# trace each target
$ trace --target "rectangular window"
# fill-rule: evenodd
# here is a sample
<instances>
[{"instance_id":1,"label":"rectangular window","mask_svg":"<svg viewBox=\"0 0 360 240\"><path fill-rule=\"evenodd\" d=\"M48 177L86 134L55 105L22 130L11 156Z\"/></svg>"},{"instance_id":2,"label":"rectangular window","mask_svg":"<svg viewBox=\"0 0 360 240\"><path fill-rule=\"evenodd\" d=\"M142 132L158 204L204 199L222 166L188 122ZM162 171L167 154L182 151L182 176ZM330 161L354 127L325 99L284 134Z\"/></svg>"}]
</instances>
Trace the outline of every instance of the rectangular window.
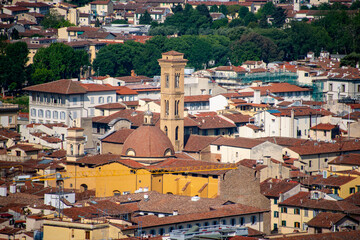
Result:
<instances>
[{"instance_id":1,"label":"rectangular window","mask_svg":"<svg viewBox=\"0 0 360 240\"><path fill-rule=\"evenodd\" d=\"M281 212L283 213L287 213L287 207L281 207Z\"/></svg>"},{"instance_id":2,"label":"rectangular window","mask_svg":"<svg viewBox=\"0 0 360 240\"><path fill-rule=\"evenodd\" d=\"M169 88L169 74L165 74L165 87L168 88Z\"/></svg>"},{"instance_id":3,"label":"rectangular window","mask_svg":"<svg viewBox=\"0 0 360 240\"><path fill-rule=\"evenodd\" d=\"M342 84L341 87L341 92L345 92L346 89L345 84Z\"/></svg>"},{"instance_id":4,"label":"rectangular window","mask_svg":"<svg viewBox=\"0 0 360 240\"><path fill-rule=\"evenodd\" d=\"M355 192L355 187L351 187L350 189L349 187L349 192L350 194L354 194Z\"/></svg>"},{"instance_id":5,"label":"rectangular window","mask_svg":"<svg viewBox=\"0 0 360 240\"><path fill-rule=\"evenodd\" d=\"M333 91L333 84L331 83L329 83L329 91Z\"/></svg>"},{"instance_id":6,"label":"rectangular window","mask_svg":"<svg viewBox=\"0 0 360 240\"><path fill-rule=\"evenodd\" d=\"M294 210L294 214L299 215L300 213L300 209L299 208L295 208Z\"/></svg>"},{"instance_id":7,"label":"rectangular window","mask_svg":"<svg viewBox=\"0 0 360 240\"><path fill-rule=\"evenodd\" d=\"M286 221L284 219L282 222L282 226L286 226Z\"/></svg>"},{"instance_id":8,"label":"rectangular window","mask_svg":"<svg viewBox=\"0 0 360 240\"><path fill-rule=\"evenodd\" d=\"M73 101L73 105L77 105L77 103L78 99L75 97L71 100Z\"/></svg>"},{"instance_id":9,"label":"rectangular window","mask_svg":"<svg viewBox=\"0 0 360 240\"><path fill-rule=\"evenodd\" d=\"M279 216L279 212L278 211L274 211L274 218L278 218Z\"/></svg>"},{"instance_id":10,"label":"rectangular window","mask_svg":"<svg viewBox=\"0 0 360 240\"><path fill-rule=\"evenodd\" d=\"M276 197L274 200L274 204L277 204L278 203L278 199Z\"/></svg>"},{"instance_id":11,"label":"rectangular window","mask_svg":"<svg viewBox=\"0 0 360 240\"><path fill-rule=\"evenodd\" d=\"M308 217L308 209L304 209L304 216L307 217Z\"/></svg>"},{"instance_id":12,"label":"rectangular window","mask_svg":"<svg viewBox=\"0 0 360 240\"><path fill-rule=\"evenodd\" d=\"M85 240L90 240L90 231L85 231Z\"/></svg>"},{"instance_id":13,"label":"rectangular window","mask_svg":"<svg viewBox=\"0 0 360 240\"><path fill-rule=\"evenodd\" d=\"M256 216L251 216L251 222L252 224L256 224L257 218L256 220Z\"/></svg>"},{"instance_id":14,"label":"rectangular window","mask_svg":"<svg viewBox=\"0 0 360 240\"><path fill-rule=\"evenodd\" d=\"M300 228L300 223L298 222L294 222L294 227L296 228Z\"/></svg>"},{"instance_id":15,"label":"rectangular window","mask_svg":"<svg viewBox=\"0 0 360 240\"><path fill-rule=\"evenodd\" d=\"M94 97L91 97L90 99L90 103L93 104L94 104Z\"/></svg>"},{"instance_id":16,"label":"rectangular window","mask_svg":"<svg viewBox=\"0 0 360 240\"><path fill-rule=\"evenodd\" d=\"M312 166L312 161L310 159L309 164L309 168L313 167Z\"/></svg>"}]
</instances>

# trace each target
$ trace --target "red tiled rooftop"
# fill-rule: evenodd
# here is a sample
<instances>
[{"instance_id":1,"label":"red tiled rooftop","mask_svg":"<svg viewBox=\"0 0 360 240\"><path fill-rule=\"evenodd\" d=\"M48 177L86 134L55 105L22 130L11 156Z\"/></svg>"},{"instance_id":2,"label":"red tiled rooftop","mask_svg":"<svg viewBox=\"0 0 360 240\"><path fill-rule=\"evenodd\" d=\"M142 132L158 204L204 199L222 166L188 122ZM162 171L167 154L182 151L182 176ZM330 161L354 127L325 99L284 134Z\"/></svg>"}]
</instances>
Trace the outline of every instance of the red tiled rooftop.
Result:
<instances>
[{"instance_id":1,"label":"red tiled rooftop","mask_svg":"<svg viewBox=\"0 0 360 240\"><path fill-rule=\"evenodd\" d=\"M135 129L122 129L117 131L116 131L110 135L101 140L103 142L115 143L119 144L123 144L127 138L134 130Z\"/></svg>"},{"instance_id":2,"label":"red tiled rooftop","mask_svg":"<svg viewBox=\"0 0 360 240\"><path fill-rule=\"evenodd\" d=\"M191 96L186 96L184 97L184 101L185 103L192 102L209 102L209 98L213 97L210 95L193 95Z\"/></svg>"},{"instance_id":3,"label":"red tiled rooftop","mask_svg":"<svg viewBox=\"0 0 360 240\"><path fill-rule=\"evenodd\" d=\"M184 151L189 152L199 152L210 145L212 142L219 138L219 137L206 136L194 135L190 135L190 136L184 148Z\"/></svg>"},{"instance_id":4,"label":"red tiled rooftop","mask_svg":"<svg viewBox=\"0 0 360 240\"><path fill-rule=\"evenodd\" d=\"M341 155L337 157L333 160L329 162L329 164L340 165L341 165L360 166L360 154L356 153L351 153L347 154Z\"/></svg>"},{"instance_id":5,"label":"red tiled rooftop","mask_svg":"<svg viewBox=\"0 0 360 240\"><path fill-rule=\"evenodd\" d=\"M126 109L126 105L125 105L121 103L106 103L108 104L98 105L94 107L97 109L104 109L108 110L113 109Z\"/></svg>"},{"instance_id":6,"label":"red tiled rooftop","mask_svg":"<svg viewBox=\"0 0 360 240\"><path fill-rule=\"evenodd\" d=\"M260 190L262 194L268 197L272 197L279 198L281 193L285 193L289 191L299 185L299 183L294 181L288 180L279 180L269 179L265 181L263 181L260 185Z\"/></svg>"},{"instance_id":7,"label":"red tiled rooftop","mask_svg":"<svg viewBox=\"0 0 360 240\"><path fill-rule=\"evenodd\" d=\"M260 140L256 139L239 137L235 138L234 138L223 137L216 140L212 143L212 145L227 146L245 148L252 148L256 146L265 142L264 140Z\"/></svg>"},{"instance_id":8,"label":"red tiled rooftop","mask_svg":"<svg viewBox=\"0 0 360 240\"><path fill-rule=\"evenodd\" d=\"M335 126L337 125L335 125L328 123L321 123L317 125L310 128L312 130L322 130L329 131L337 127Z\"/></svg>"}]
</instances>

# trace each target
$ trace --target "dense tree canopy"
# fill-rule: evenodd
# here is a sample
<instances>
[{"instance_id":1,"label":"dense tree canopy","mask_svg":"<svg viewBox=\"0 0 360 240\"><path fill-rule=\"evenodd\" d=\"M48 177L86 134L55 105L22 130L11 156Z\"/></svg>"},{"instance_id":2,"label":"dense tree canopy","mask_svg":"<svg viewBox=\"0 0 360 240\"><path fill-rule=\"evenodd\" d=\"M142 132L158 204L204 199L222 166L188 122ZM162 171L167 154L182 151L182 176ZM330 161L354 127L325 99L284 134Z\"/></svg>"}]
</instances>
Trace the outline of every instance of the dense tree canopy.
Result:
<instances>
[{"instance_id":1,"label":"dense tree canopy","mask_svg":"<svg viewBox=\"0 0 360 240\"><path fill-rule=\"evenodd\" d=\"M18 42L11 44L6 44L3 42L1 42L0 63L0 82L2 93L4 90L8 90L12 91L22 86L28 78L26 71L25 65L28 60L28 51L27 44L23 42Z\"/></svg>"},{"instance_id":2,"label":"dense tree canopy","mask_svg":"<svg viewBox=\"0 0 360 240\"><path fill-rule=\"evenodd\" d=\"M45 48L40 48L34 57L34 61L33 66L34 73L32 75L32 83L35 84L41 83L53 80L71 78L79 76L80 70L81 67L90 65L88 55L85 51L81 50L76 50L62 43L52 43L49 47Z\"/></svg>"},{"instance_id":3,"label":"dense tree canopy","mask_svg":"<svg viewBox=\"0 0 360 240\"><path fill-rule=\"evenodd\" d=\"M41 22L41 24L45 29L50 28L59 28L64 27L75 26L72 24L57 12L51 12L47 14Z\"/></svg>"}]
</instances>

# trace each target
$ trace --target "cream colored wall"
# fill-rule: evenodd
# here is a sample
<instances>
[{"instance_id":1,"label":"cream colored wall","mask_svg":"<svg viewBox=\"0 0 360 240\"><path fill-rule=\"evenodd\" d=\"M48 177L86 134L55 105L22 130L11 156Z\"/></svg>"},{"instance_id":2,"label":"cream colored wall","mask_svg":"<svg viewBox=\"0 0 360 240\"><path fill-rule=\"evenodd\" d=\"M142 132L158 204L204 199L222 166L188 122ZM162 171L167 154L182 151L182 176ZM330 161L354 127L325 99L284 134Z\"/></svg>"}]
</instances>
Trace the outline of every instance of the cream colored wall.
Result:
<instances>
[{"instance_id":1,"label":"cream colored wall","mask_svg":"<svg viewBox=\"0 0 360 240\"><path fill-rule=\"evenodd\" d=\"M312 209L308 209L308 214L309 215L305 216L305 209L298 208L300 209L300 214L294 214L294 211L295 207L287 207L287 213L281 213L281 209L279 212L279 232L284 234L287 233L293 233L294 231L305 232L307 230L303 229L303 223L307 223L309 221L314 217ZM295 221L300 223L300 228L295 228L294 225ZM286 222L286 226L281 226L281 224L284 219Z\"/></svg>"},{"instance_id":2,"label":"cream colored wall","mask_svg":"<svg viewBox=\"0 0 360 240\"><path fill-rule=\"evenodd\" d=\"M110 153L115 154L120 154L122 153L123 145L124 144L117 144L105 142L102 142L101 145L101 153L104 154Z\"/></svg>"}]
</instances>

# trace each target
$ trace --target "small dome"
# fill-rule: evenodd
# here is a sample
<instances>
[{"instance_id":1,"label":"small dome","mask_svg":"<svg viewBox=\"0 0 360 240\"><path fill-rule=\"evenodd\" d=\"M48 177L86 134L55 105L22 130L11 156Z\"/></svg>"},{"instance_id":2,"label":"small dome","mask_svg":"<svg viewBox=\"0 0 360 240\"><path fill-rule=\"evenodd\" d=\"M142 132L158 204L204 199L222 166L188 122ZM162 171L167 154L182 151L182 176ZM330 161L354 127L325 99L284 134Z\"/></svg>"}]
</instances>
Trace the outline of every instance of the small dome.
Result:
<instances>
[{"instance_id":1,"label":"small dome","mask_svg":"<svg viewBox=\"0 0 360 240\"><path fill-rule=\"evenodd\" d=\"M122 155L127 157L134 158L165 158L170 157L174 155L174 149L171 142L164 132L157 127L152 125L142 125L132 133L129 136L125 141L123 146Z\"/></svg>"}]
</instances>

